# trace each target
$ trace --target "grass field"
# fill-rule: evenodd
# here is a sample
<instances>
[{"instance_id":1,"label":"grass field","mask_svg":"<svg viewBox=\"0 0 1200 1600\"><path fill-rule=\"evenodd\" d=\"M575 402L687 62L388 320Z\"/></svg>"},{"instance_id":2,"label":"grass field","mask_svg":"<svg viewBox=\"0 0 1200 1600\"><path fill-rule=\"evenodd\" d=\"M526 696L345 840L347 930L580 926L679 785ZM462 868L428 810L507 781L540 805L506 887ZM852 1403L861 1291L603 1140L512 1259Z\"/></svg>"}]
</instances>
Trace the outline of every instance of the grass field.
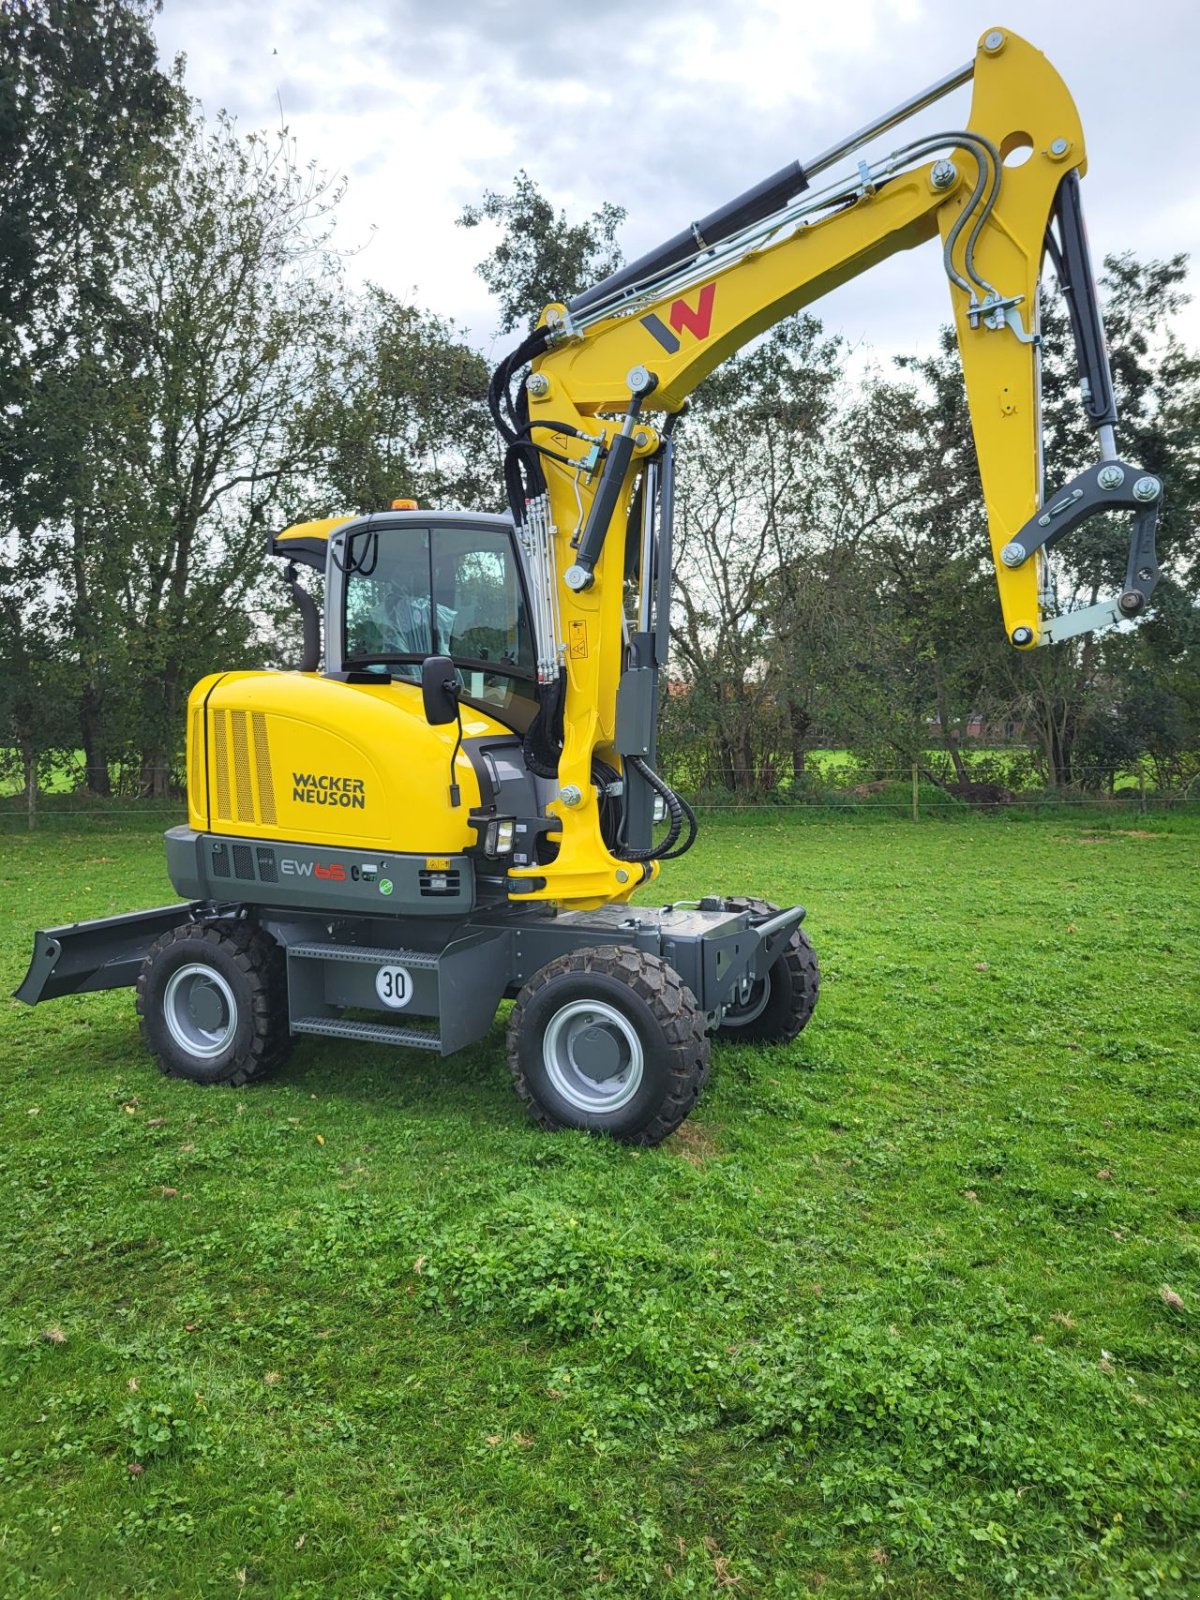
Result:
<instances>
[{"instance_id":1,"label":"grass field","mask_svg":"<svg viewBox=\"0 0 1200 1600\"><path fill-rule=\"evenodd\" d=\"M794 1047L717 1049L713 1083L696 1116L662 1149L642 1152L528 1127L506 1080L500 1035L447 1064L409 1053L304 1042L278 1080L248 1092L205 1091L161 1078L141 1051L129 992L65 1000L35 1012L0 1001L3 1131L0 1140L0 1594L41 1596L680 1596L1194 1596L1200 1592L1200 968L1200 824L1192 817L806 825L786 816L716 820L664 883L675 897L716 888L806 902L826 977L821 1009ZM61 831L0 840L4 989L22 975L31 929L167 900L156 833Z\"/></svg>"}]
</instances>

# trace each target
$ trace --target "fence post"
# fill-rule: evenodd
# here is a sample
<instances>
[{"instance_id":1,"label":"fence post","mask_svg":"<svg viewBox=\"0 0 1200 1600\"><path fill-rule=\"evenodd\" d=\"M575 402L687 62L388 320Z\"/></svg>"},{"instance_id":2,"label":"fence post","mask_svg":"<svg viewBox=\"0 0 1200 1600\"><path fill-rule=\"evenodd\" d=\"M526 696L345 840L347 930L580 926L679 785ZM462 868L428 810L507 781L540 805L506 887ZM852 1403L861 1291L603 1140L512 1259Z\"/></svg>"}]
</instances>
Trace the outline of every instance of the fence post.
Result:
<instances>
[{"instance_id":1,"label":"fence post","mask_svg":"<svg viewBox=\"0 0 1200 1600\"><path fill-rule=\"evenodd\" d=\"M912 789L911 794L911 816L914 823L919 822L919 767L914 763L912 767L911 776Z\"/></svg>"},{"instance_id":2,"label":"fence post","mask_svg":"<svg viewBox=\"0 0 1200 1600\"><path fill-rule=\"evenodd\" d=\"M1144 816L1147 811L1146 786L1146 778L1144 769L1139 769L1139 785L1140 797L1139 808L1140 814Z\"/></svg>"}]
</instances>

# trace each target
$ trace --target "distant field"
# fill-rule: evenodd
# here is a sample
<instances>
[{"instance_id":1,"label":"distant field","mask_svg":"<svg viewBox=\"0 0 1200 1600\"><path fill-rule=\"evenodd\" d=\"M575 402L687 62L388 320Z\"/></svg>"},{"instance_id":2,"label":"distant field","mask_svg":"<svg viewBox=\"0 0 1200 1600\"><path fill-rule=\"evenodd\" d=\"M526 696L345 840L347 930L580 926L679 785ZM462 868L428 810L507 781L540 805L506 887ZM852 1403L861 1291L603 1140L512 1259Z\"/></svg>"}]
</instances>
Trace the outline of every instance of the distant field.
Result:
<instances>
[{"instance_id":1,"label":"distant field","mask_svg":"<svg viewBox=\"0 0 1200 1600\"><path fill-rule=\"evenodd\" d=\"M1200 895L1200 818L1179 816L798 824L782 813L710 820L698 849L663 875L664 898L721 890L805 902L826 975L821 1009L794 1047L717 1049L713 1082L695 1117L660 1150L641 1152L529 1127L507 1082L499 1024L487 1044L445 1064L405 1052L304 1042L277 1081L245 1092L205 1091L161 1078L141 1051L129 992L65 1000L34 1012L0 1001L0 1261L0 1594L25 1596L508 1597L621 1596L1187 1597L1200 1594ZM22 976L32 928L163 903L159 818L140 831L103 825L0 837L4 989Z\"/></svg>"}]
</instances>

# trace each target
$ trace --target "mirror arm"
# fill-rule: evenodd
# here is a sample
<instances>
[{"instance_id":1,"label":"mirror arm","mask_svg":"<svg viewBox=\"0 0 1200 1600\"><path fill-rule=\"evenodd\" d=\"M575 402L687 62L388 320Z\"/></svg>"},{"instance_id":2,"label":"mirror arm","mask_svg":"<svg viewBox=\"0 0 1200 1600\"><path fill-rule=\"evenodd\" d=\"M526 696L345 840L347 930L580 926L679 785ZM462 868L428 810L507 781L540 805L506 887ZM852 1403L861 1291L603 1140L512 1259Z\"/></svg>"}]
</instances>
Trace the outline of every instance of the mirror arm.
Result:
<instances>
[{"instance_id":1,"label":"mirror arm","mask_svg":"<svg viewBox=\"0 0 1200 1600\"><path fill-rule=\"evenodd\" d=\"M457 759L463 743L463 727L460 702L457 683L453 683L453 692L457 725L457 739L450 760L450 802L453 809L461 806L461 791L455 775ZM448 683L447 687L448 693L452 685Z\"/></svg>"}]
</instances>

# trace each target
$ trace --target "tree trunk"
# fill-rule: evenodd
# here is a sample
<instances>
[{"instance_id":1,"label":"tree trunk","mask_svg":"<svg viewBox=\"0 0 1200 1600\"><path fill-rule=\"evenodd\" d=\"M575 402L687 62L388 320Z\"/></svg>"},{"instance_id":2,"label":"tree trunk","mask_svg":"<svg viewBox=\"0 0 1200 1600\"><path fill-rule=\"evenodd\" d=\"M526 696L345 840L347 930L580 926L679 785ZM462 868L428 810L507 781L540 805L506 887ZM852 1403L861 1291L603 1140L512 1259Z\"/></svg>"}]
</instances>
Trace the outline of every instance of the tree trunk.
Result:
<instances>
[{"instance_id":1,"label":"tree trunk","mask_svg":"<svg viewBox=\"0 0 1200 1600\"><path fill-rule=\"evenodd\" d=\"M722 787L731 792L735 792L737 785L736 763L733 750L728 740L722 737L718 741L717 757L718 761L718 771Z\"/></svg>"},{"instance_id":2,"label":"tree trunk","mask_svg":"<svg viewBox=\"0 0 1200 1600\"><path fill-rule=\"evenodd\" d=\"M1048 754L1052 787L1070 787L1073 782L1073 756L1074 732L1065 718L1062 723L1053 722L1049 729Z\"/></svg>"},{"instance_id":3,"label":"tree trunk","mask_svg":"<svg viewBox=\"0 0 1200 1600\"><path fill-rule=\"evenodd\" d=\"M139 793L143 798L158 799L170 798L170 759L166 751L159 749L142 751L139 785Z\"/></svg>"},{"instance_id":4,"label":"tree trunk","mask_svg":"<svg viewBox=\"0 0 1200 1600\"><path fill-rule=\"evenodd\" d=\"M161 676L161 710L147 720L147 731L150 736L142 745L141 754L139 791L144 798L165 799L170 797L170 780L173 754L177 747L179 690L183 668L177 660L171 658L164 667Z\"/></svg>"},{"instance_id":5,"label":"tree trunk","mask_svg":"<svg viewBox=\"0 0 1200 1600\"><path fill-rule=\"evenodd\" d=\"M36 830L37 822L38 784L37 777L37 753L31 740L26 738L21 741L21 748L27 815L27 824L30 831Z\"/></svg>"},{"instance_id":6,"label":"tree trunk","mask_svg":"<svg viewBox=\"0 0 1200 1600\"><path fill-rule=\"evenodd\" d=\"M106 797L111 795L111 785L104 746L101 697L92 676L93 663L97 656L97 642L87 564L89 532L86 517L81 507L76 506L72 516L72 561L75 589L73 611L73 630L85 674L79 708L81 742L84 752L86 789L91 793Z\"/></svg>"},{"instance_id":7,"label":"tree trunk","mask_svg":"<svg viewBox=\"0 0 1200 1600\"><path fill-rule=\"evenodd\" d=\"M757 787L757 779L751 730L748 722L744 722L739 729L735 747L738 765L737 774L737 786L740 790L754 792Z\"/></svg>"},{"instance_id":8,"label":"tree trunk","mask_svg":"<svg viewBox=\"0 0 1200 1600\"><path fill-rule=\"evenodd\" d=\"M945 735L947 747L956 776L956 780L960 783L968 783L969 777L961 753L961 735L957 729L945 729Z\"/></svg>"},{"instance_id":9,"label":"tree trunk","mask_svg":"<svg viewBox=\"0 0 1200 1600\"><path fill-rule=\"evenodd\" d=\"M793 778L798 781L804 776L806 769L806 739L812 727L812 718L806 709L791 700L788 706Z\"/></svg>"},{"instance_id":10,"label":"tree trunk","mask_svg":"<svg viewBox=\"0 0 1200 1600\"><path fill-rule=\"evenodd\" d=\"M89 679L83 686L80 698L79 714L81 742L84 754L86 788L92 794L107 797L112 793L111 780L103 744L103 727L99 697L93 683Z\"/></svg>"},{"instance_id":11,"label":"tree trunk","mask_svg":"<svg viewBox=\"0 0 1200 1600\"><path fill-rule=\"evenodd\" d=\"M956 778L960 784L970 781L961 754L961 733L959 729L951 727L948 712L948 706L943 675L938 663L935 682L936 705L943 741L950 756Z\"/></svg>"}]
</instances>

